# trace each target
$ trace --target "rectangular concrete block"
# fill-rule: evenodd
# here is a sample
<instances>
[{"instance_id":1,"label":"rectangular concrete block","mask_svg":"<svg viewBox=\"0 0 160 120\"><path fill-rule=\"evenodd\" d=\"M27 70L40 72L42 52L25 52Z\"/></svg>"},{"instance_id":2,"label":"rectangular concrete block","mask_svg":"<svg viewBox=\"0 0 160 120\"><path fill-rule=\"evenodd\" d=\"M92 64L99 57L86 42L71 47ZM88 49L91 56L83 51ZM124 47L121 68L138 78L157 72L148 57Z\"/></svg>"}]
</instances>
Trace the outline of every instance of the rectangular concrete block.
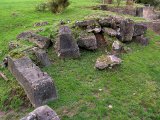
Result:
<instances>
[{"instance_id":1,"label":"rectangular concrete block","mask_svg":"<svg viewBox=\"0 0 160 120\"><path fill-rule=\"evenodd\" d=\"M13 74L24 89L30 101L34 107L38 107L47 103L48 101L56 99L57 97L56 89L52 79L48 74L41 71L39 67L38 67L32 62L30 58L26 57L21 57L23 58L16 59L9 57L8 60L8 67L12 74Z\"/></svg>"}]
</instances>

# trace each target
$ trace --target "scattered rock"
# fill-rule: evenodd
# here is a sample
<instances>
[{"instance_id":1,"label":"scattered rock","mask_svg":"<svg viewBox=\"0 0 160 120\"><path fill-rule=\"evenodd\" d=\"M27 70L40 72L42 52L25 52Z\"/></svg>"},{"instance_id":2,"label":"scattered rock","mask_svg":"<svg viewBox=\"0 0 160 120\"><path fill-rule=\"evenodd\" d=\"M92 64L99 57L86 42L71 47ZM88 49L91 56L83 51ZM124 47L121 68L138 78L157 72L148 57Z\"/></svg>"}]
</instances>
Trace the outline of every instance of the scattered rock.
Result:
<instances>
[{"instance_id":1,"label":"scattered rock","mask_svg":"<svg viewBox=\"0 0 160 120\"><path fill-rule=\"evenodd\" d=\"M84 35L79 37L77 42L79 47L84 48L88 50L93 50L97 49L97 43L96 38L94 34L86 34L88 35Z\"/></svg>"},{"instance_id":2,"label":"scattered rock","mask_svg":"<svg viewBox=\"0 0 160 120\"><path fill-rule=\"evenodd\" d=\"M134 32L134 21L133 21L129 19L125 19L127 20L123 20L120 25L120 32L119 39L123 42L127 42L132 41L132 39Z\"/></svg>"},{"instance_id":3,"label":"scattered rock","mask_svg":"<svg viewBox=\"0 0 160 120\"><path fill-rule=\"evenodd\" d=\"M78 21L74 24L78 27L83 28L87 28L87 26L90 26L98 23L94 20L86 20L84 21Z\"/></svg>"},{"instance_id":4,"label":"scattered rock","mask_svg":"<svg viewBox=\"0 0 160 120\"><path fill-rule=\"evenodd\" d=\"M34 32L26 31L28 32L23 32L18 35L17 38L17 39L22 40L27 40L34 43L40 48L45 49L49 47L52 43L50 39L40 35L34 33Z\"/></svg>"},{"instance_id":5,"label":"scattered rock","mask_svg":"<svg viewBox=\"0 0 160 120\"><path fill-rule=\"evenodd\" d=\"M16 42L12 41L10 42L9 43L9 51L10 51L19 47L19 44Z\"/></svg>"},{"instance_id":6,"label":"scattered rock","mask_svg":"<svg viewBox=\"0 0 160 120\"><path fill-rule=\"evenodd\" d=\"M103 32L112 37L116 37L118 35L117 31L111 28L105 28L104 27Z\"/></svg>"},{"instance_id":7,"label":"scattered rock","mask_svg":"<svg viewBox=\"0 0 160 120\"><path fill-rule=\"evenodd\" d=\"M60 120L60 119L55 111L50 108L50 107L46 105L44 106L39 107L32 112L30 113L25 117L19 120Z\"/></svg>"},{"instance_id":8,"label":"scattered rock","mask_svg":"<svg viewBox=\"0 0 160 120\"><path fill-rule=\"evenodd\" d=\"M120 26L121 23L124 19L122 17L118 17L114 16L115 17L111 16L106 17L108 18L100 19L99 21L99 25L100 23L101 27L105 27L112 28L112 29L117 30Z\"/></svg>"},{"instance_id":9,"label":"scattered rock","mask_svg":"<svg viewBox=\"0 0 160 120\"><path fill-rule=\"evenodd\" d=\"M121 42L117 40L118 41L114 41L112 45L112 54L117 55L123 52L124 48L123 50L123 46Z\"/></svg>"},{"instance_id":10,"label":"scattered rock","mask_svg":"<svg viewBox=\"0 0 160 120\"><path fill-rule=\"evenodd\" d=\"M101 27L109 27L113 26L114 22L112 17L108 17L104 19L100 19L99 22L100 26L101 24Z\"/></svg>"},{"instance_id":11,"label":"scattered rock","mask_svg":"<svg viewBox=\"0 0 160 120\"><path fill-rule=\"evenodd\" d=\"M35 33L32 31L25 31L27 32L23 32L18 35L17 34L17 39L22 40L29 40Z\"/></svg>"},{"instance_id":12,"label":"scattered rock","mask_svg":"<svg viewBox=\"0 0 160 120\"><path fill-rule=\"evenodd\" d=\"M94 24L87 26L87 32L100 33L102 29L100 25L99 26L98 22L95 22Z\"/></svg>"},{"instance_id":13,"label":"scattered rock","mask_svg":"<svg viewBox=\"0 0 160 120\"><path fill-rule=\"evenodd\" d=\"M100 25L99 24L96 20L85 20L87 21L76 22L76 24L75 24L77 27L84 28L88 31L86 32L91 32L98 33L102 31L100 30L102 30Z\"/></svg>"},{"instance_id":14,"label":"scattered rock","mask_svg":"<svg viewBox=\"0 0 160 120\"><path fill-rule=\"evenodd\" d=\"M72 37L71 31L68 26L61 26L59 32L59 37L56 43L56 46L55 47L59 57L62 58L78 58L80 55L79 48L77 44L74 40L73 35Z\"/></svg>"},{"instance_id":15,"label":"scattered rock","mask_svg":"<svg viewBox=\"0 0 160 120\"><path fill-rule=\"evenodd\" d=\"M145 34L147 30L147 26L141 23L137 23L136 25L135 23L134 30L134 35L132 36L139 36Z\"/></svg>"},{"instance_id":16,"label":"scattered rock","mask_svg":"<svg viewBox=\"0 0 160 120\"><path fill-rule=\"evenodd\" d=\"M27 95L27 96L34 107L38 107L47 103L48 101L53 100L57 98L57 95L56 90L54 85L53 80L47 73L41 71L39 67L38 67L34 64L33 63L28 57L24 56L24 57L19 58L15 59L17 58L8 57L8 67L11 72L16 78L17 80L24 89Z\"/></svg>"},{"instance_id":17,"label":"scattered rock","mask_svg":"<svg viewBox=\"0 0 160 120\"><path fill-rule=\"evenodd\" d=\"M119 65L122 61L122 60L114 55L105 55L107 56L102 56L98 58L96 62L95 67L96 68L100 70L106 69L107 68L111 68L115 66L115 65Z\"/></svg>"},{"instance_id":18,"label":"scattered rock","mask_svg":"<svg viewBox=\"0 0 160 120\"><path fill-rule=\"evenodd\" d=\"M147 46L149 43L149 39L145 37L142 35L141 36L137 36L133 37L133 40L137 43L142 44L140 45Z\"/></svg>"},{"instance_id":19,"label":"scattered rock","mask_svg":"<svg viewBox=\"0 0 160 120\"><path fill-rule=\"evenodd\" d=\"M34 28L35 27L45 26L49 24L47 21L43 21L45 22L38 22L34 24Z\"/></svg>"},{"instance_id":20,"label":"scattered rock","mask_svg":"<svg viewBox=\"0 0 160 120\"><path fill-rule=\"evenodd\" d=\"M49 59L48 55L45 50L40 49L36 50L38 49L34 50L34 52L37 58L41 65L46 67L51 65L51 63Z\"/></svg>"}]
</instances>

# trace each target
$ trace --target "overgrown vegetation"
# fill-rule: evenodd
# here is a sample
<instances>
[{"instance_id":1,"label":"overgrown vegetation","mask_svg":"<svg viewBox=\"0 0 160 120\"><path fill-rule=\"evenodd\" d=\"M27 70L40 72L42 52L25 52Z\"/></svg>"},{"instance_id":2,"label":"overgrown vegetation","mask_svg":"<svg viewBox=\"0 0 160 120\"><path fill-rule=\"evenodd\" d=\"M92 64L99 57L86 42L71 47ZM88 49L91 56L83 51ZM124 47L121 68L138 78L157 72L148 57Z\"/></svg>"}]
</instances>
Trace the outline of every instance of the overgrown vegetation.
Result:
<instances>
[{"instance_id":1,"label":"overgrown vegetation","mask_svg":"<svg viewBox=\"0 0 160 120\"><path fill-rule=\"evenodd\" d=\"M42 2L37 5L36 8L37 11L44 11L49 10L53 13L60 13L64 11L64 9L68 7L70 3L69 4L69 0L47 0L44 2Z\"/></svg>"}]
</instances>

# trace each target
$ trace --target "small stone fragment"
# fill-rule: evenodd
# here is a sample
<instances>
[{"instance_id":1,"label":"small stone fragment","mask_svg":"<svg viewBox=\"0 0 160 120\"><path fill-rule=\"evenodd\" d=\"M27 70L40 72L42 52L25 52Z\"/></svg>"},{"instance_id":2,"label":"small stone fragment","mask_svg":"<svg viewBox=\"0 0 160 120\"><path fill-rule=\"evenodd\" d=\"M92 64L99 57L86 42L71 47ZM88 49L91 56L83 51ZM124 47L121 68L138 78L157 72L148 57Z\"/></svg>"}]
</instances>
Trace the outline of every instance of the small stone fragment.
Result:
<instances>
[{"instance_id":1,"label":"small stone fragment","mask_svg":"<svg viewBox=\"0 0 160 120\"><path fill-rule=\"evenodd\" d=\"M45 105L46 106L42 106L37 108L32 112L30 113L25 117L19 120L60 120L60 119L55 111L50 108L49 106Z\"/></svg>"},{"instance_id":2,"label":"small stone fragment","mask_svg":"<svg viewBox=\"0 0 160 120\"><path fill-rule=\"evenodd\" d=\"M117 40L118 41L114 41L112 45L112 54L116 55L119 54L124 51L124 50L123 46L121 42Z\"/></svg>"},{"instance_id":3,"label":"small stone fragment","mask_svg":"<svg viewBox=\"0 0 160 120\"><path fill-rule=\"evenodd\" d=\"M112 37L116 37L118 35L117 31L111 28L105 28L104 27L103 32Z\"/></svg>"},{"instance_id":4,"label":"small stone fragment","mask_svg":"<svg viewBox=\"0 0 160 120\"><path fill-rule=\"evenodd\" d=\"M17 37L17 39L22 40L27 40L36 44L39 48L43 49L47 49L52 43L50 39L46 37L42 36L30 31L26 32L24 32L20 33Z\"/></svg>"},{"instance_id":5,"label":"small stone fragment","mask_svg":"<svg viewBox=\"0 0 160 120\"><path fill-rule=\"evenodd\" d=\"M34 28L35 27L45 26L49 24L47 21L43 21L45 22L38 22L34 24Z\"/></svg>"},{"instance_id":6,"label":"small stone fragment","mask_svg":"<svg viewBox=\"0 0 160 120\"><path fill-rule=\"evenodd\" d=\"M100 57L99 57L96 62L95 67L96 68L100 70L101 70L111 67L111 68L115 66L115 65L119 65L122 61L122 60L114 55L105 55Z\"/></svg>"},{"instance_id":7,"label":"small stone fragment","mask_svg":"<svg viewBox=\"0 0 160 120\"><path fill-rule=\"evenodd\" d=\"M46 67L51 65L51 63L49 59L48 55L45 50L39 49L34 51L36 56L39 61L41 65Z\"/></svg>"},{"instance_id":8,"label":"small stone fragment","mask_svg":"<svg viewBox=\"0 0 160 120\"><path fill-rule=\"evenodd\" d=\"M136 23L134 27L134 35L132 36L139 36L145 34L147 30L147 26L143 24L139 23Z\"/></svg>"},{"instance_id":9,"label":"small stone fragment","mask_svg":"<svg viewBox=\"0 0 160 120\"><path fill-rule=\"evenodd\" d=\"M142 34L141 36L137 36L133 37L133 40L137 43L142 44L140 45L147 46L149 43L149 39L148 38L143 36Z\"/></svg>"}]
</instances>

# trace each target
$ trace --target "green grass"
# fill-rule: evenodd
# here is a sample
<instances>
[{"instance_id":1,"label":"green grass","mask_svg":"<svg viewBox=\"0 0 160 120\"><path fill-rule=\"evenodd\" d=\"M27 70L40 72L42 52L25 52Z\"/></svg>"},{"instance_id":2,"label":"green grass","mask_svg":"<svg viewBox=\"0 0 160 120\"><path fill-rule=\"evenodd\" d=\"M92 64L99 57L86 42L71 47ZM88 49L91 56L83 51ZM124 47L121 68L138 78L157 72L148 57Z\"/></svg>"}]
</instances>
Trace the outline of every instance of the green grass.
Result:
<instances>
[{"instance_id":1,"label":"green grass","mask_svg":"<svg viewBox=\"0 0 160 120\"><path fill-rule=\"evenodd\" d=\"M105 54L104 50L98 50L94 52L82 50L80 59L76 60L60 60L51 47L49 50L49 55L54 61L53 65L47 68L43 68L54 80L58 93L58 100L49 103L49 106L55 110L61 118L63 120L139 120L160 120L160 74L159 75L160 69L159 65L160 63L160 45L159 41L160 37L149 30L147 36L151 38L150 45L145 47L132 43L126 46L131 47L132 52L121 56L123 62L121 66L113 70L99 71L93 68L97 58L103 54ZM94 0L71 0L71 5L62 14L54 15L49 12L40 13L35 11L34 6L39 0L0 0L0 17L1 15L0 24L0 60L2 60L7 53L8 55L8 42L12 40L16 40L16 35L21 32L26 30L37 29L33 27L33 23L41 21L47 21L51 24L43 28L47 31L40 33L47 36L52 33L47 33L48 29L54 29L61 19L67 20L69 19L73 21L82 19L91 14L99 13L101 11L96 11L86 8L85 7L97 4ZM13 115L12 114L8 115L6 119L10 120L13 119L15 120L25 115L28 111L32 111L34 109L29 107L26 108L22 107L23 100L19 97L25 93L18 87L18 83L8 70L3 68L0 68L8 77L9 81L0 80L0 108L4 111L9 112L8 109L15 111ZM8 95L12 89L19 90L14 96ZM11 102L4 104L4 101L11 98L12 96ZM113 105L112 110L107 106ZM31 45L25 42L23 44ZM16 17L12 15L16 13Z\"/></svg>"}]
</instances>

